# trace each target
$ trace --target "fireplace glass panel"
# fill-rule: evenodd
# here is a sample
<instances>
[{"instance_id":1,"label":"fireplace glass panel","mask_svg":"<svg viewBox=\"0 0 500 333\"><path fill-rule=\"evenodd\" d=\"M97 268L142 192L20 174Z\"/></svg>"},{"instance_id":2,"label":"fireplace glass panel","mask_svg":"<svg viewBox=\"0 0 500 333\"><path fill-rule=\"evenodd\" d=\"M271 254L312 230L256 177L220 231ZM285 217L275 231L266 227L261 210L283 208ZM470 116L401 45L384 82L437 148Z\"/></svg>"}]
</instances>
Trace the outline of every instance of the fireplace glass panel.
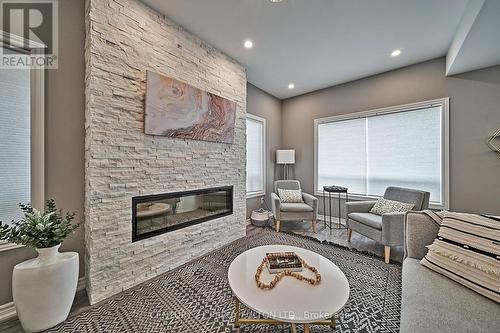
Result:
<instances>
[{"instance_id":1,"label":"fireplace glass panel","mask_svg":"<svg viewBox=\"0 0 500 333\"><path fill-rule=\"evenodd\" d=\"M175 230L227 215L232 214L232 197L233 191L232 187L222 187L224 188L206 189L193 191L172 193L138 197L133 197L133 241L146 238L170 231Z\"/></svg>"}]
</instances>

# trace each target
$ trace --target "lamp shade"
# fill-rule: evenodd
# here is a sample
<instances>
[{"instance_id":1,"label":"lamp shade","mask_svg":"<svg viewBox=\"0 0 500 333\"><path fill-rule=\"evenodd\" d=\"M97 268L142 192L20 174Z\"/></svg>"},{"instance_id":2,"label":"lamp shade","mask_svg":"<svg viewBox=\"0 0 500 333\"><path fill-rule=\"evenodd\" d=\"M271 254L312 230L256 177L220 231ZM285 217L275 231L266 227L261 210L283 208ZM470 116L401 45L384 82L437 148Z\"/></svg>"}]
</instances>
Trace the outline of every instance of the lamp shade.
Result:
<instances>
[{"instance_id":1,"label":"lamp shade","mask_svg":"<svg viewBox=\"0 0 500 333\"><path fill-rule=\"evenodd\" d=\"M289 149L287 150L277 150L276 153L276 163L279 164L294 164L295 162L295 150L293 149Z\"/></svg>"}]
</instances>

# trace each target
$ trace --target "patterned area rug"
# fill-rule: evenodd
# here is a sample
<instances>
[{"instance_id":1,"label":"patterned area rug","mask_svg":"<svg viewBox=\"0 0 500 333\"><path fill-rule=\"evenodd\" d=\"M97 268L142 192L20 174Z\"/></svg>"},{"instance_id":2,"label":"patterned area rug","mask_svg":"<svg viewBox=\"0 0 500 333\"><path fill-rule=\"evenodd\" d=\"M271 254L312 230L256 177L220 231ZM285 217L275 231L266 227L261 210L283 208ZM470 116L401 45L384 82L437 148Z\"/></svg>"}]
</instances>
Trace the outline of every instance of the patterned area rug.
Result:
<instances>
[{"instance_id":1,"label":"patterned area rug","mask_svg":"<svg viewBox=\"0 0 500 333\"><path fill-rule=\"evenodd\" d=\"M239 330L233 327L234 305L231 292L227 279L227 270L232 260L239 254L252 247L271 244L282 244L302 247L318 253L333 261L347 276L351 289L350 298L345 308L337 314L337 324L335 332L399 332L401 289L401 266L397 264L385 264L382 259L337 246L324 244L299 236L274 232L268 229L255 229L249 235L178 268L93 306L86 311L73 315L65 322L49 330L48 332L215 332L240 332L267 333L290 332L290 325L242 325ZM312 327L312 332L334 332L330 327L317 325ZM244 308L242 316L256 315ZM298 327L301 333L303 327Z\"/></svg>"}]
</instances>

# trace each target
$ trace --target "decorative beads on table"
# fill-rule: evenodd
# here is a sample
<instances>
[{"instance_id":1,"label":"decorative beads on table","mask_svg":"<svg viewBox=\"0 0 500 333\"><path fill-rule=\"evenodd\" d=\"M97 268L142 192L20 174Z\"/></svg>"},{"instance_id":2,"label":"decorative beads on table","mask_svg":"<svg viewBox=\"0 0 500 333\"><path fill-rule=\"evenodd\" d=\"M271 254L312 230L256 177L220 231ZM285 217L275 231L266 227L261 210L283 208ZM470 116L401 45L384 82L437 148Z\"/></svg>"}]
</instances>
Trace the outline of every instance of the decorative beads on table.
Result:
<instances>
[{"instance_id":1,"label":"decorative beads on table","mask_svg":"<svg viewBox=\"0 0 500 333\"><path fill-rule=\"evenodd\" d=\"M301 281L305 281L312 285L318 285L321 281L321 275L316 268L307 264L301 257L297 255L303 266L308 269L315 274L315 277L313 278L306 277L301 274L297 272L293 272L289 270L284 270L277 273L271 282L267 283L261 282L260 278L262 271L268 262L267 256L263 259L261 263L258 267L256 271L255 278L257 285L260 289L273 289L276 285L283 277L287 276L291 276Z\"/></svg>"}]
</instances>

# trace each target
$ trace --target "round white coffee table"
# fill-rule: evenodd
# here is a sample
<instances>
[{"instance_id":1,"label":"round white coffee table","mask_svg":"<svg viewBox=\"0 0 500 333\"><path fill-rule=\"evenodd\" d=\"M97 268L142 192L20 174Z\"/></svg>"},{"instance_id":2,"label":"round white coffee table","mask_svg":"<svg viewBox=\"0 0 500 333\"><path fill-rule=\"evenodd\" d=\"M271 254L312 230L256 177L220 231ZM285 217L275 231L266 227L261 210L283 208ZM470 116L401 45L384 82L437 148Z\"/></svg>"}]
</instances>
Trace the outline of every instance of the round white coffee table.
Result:
<instances>
[{"instance_id":1,"label":"round white coffee table","mask_svg":"<svg viewBox=\"0 0 500 333\"><path fill-rule=\"evenodd\" d=\"M297 247L281 245L259 246L246 251L235 258L228 269L228 280L235 297L236 304L235 315L235 324L237 328L241 324L270 324L291 323L293 332L296 328L295 324L304 324L304 332L309 333L311 324L328 325L335 327L334 315L344 307L349 297L350 290L348 281L343 272L333 263L328 259L314 252ZM268 252L284 252L293 251L303 258L309 265L315 267L321 275L321 282L317 285L312 285L304 281L300 281L290 276L285 276L272 290L263 290L258 287L255 280L256 269ZM265 318L241 318L240 313L240 302L260 315ZM270 282L274 275L268 273L267 268L264 268L261 275L261 281ZM301 274L310 277L315 277L309 270L303 269Z\"/></svg>"}]
</instances>

